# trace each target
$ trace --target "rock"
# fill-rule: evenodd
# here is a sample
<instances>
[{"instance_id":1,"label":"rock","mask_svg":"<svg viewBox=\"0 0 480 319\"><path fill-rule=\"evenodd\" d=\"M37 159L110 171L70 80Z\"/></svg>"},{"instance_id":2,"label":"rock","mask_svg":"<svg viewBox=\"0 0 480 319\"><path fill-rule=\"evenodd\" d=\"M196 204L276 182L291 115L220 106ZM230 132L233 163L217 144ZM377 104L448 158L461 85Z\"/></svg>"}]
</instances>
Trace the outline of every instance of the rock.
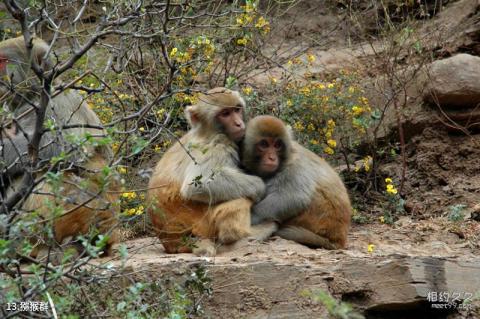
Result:
<instances>
[{"instance_id":1,"label":"rock","mask_svg":"<svg viewBox=\"0 0 480 319\"><path fill-rule=\"evenodd\" d=\"M428 88L424 94L424 98L427 102L437 104L443 107L458 109L476 107L480 102L480 57L473 56L468 54L459 54L449 58L437 61L431 64L428 73Z\"/></svg>"},{"instance_id":2,"label":"rock","mask_svg":"<svg viewBox=\"0 0 480 319\"><path fill-rule=\"evenodd\" d=\"M313 76L319 77L319 75L330 74L337 74L339 71L347 69L348 70L353 70L357 68L360 64L353 52L346 50L330 50L328 51L319 51L314 54L315 60L312 64L310 70Z\"/></svg>"}]
</instances>

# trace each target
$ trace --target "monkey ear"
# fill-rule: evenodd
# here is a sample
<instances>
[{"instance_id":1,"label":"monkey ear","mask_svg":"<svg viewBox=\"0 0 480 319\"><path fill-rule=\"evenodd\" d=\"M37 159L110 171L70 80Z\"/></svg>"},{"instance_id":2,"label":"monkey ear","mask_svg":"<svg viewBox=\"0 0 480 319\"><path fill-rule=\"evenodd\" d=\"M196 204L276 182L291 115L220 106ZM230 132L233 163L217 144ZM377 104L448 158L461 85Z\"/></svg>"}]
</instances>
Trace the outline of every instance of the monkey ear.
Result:
<instances>
[{"instance_id":1,"label":"monkey ear","mask_svg":"<svg viewBox=\"0 0 480 319\"><path fill-rule=\"evenodd\" d=\"M290 125L286 125L286 131L291 140L294 140L295 138L292 127Z\"/></svg>"},{"instance_id":2,"label":"monkey ear","mask_svg":"<svg viewBox=\"0 0 480 319\"><path fill-rule=\"evenodd\" d=\"M194 105L190 105L185 108L185 116L190 126L194 127L199 124L199 119L198 115L195 111L195 109Z\"/></svg>"},{"instance_id":3,"label":"monkey ear","mask_svg":"<svg viewBox=\"0 0 480 319\"><path fill-rule=\"evenodd\" d=\"M52 54L49 54L49 57L45 56L49 51L49 46L46 42L41 39L35 37L31 40L33 41L33 46L32 51L33 57L38 65L42 67L45 70L49 70L53 68L54 64L51 57Z\"/></svg>"}]
</instances>

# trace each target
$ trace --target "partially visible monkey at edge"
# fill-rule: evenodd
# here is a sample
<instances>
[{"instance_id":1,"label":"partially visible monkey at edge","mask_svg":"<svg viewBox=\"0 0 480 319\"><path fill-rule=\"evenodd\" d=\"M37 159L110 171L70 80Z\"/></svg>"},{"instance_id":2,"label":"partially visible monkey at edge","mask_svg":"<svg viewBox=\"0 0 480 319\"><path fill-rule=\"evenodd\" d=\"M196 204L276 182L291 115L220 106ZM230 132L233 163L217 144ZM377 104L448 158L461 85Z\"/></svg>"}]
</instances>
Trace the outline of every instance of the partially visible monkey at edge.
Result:
<instances>
[{"instance_id":1,"label":"partially visible monkey at edge","mask_svg":"<svg viewBox=\"0 0 480 319\"><path fill-rule=\"evenodd\" d=\"M0 102L5 112L10 113L15 121L3 127L0 142L0 201L3 205L5 200L17 191L25 172L34 172L40 168L39 174L45 173L44 169L51 168L50 163L52 157L67 154L66 159L59 169L64 172L59 194L55 194L51 186L42 180L24 201L20 201L14 208L26 211L38 211L45 220L52 220L54 237L57 245L67 244L78 235L88 235L94 227L101 234L109 234L106 250L117 240L116 232L112 230L117 222L116 209L112 204L118 197L113 190L117 190L116 184L111 180L105 185L99 174L112 158L112 150L102 142L97 145L87 144L83 147L73 148L69 137L83 138L87 132L93 141L98 141L103 138L105 133L98 117L87 105L81 96L76 91L66 90L51 99L47 107L45 119L53 122L58 128L55 132L47 131L42 136L39 147L39 159L37 167L31 167L28 153L37 118L35 106L39 104L39 92L42 88L40 81L30 68L32 59L44 70L51 70L55 64L46 55L50 48L42 39L34 38L30 56L28 55L24 38L19 37L0 42L0 57L1 61L0 74ZM64 214L54 217L44 203L46 199L63 206ZM41 243L36 243L37 248L31 253L34 258L45 248ZM74 128L61 128L72 124ZM81 125L87 125L100 128L85 127Z\"/></svg>"},{"instance_id":2,"label":"partially visible monkey at edge","mask_svg":"<svg viewBox=\"0 0 480 319\"><path fill-rule=\"evenodd\" d=\"M258 116L248 122L242 152L242 163L248 172L262 177L267 185L266 197L252 207L252 226L267 221L275 221L281 225L275 235L315 248L336 249L345 248L350 224L352 209L347 191L340 177L329 165L326 161L294 141L289 130L281 120L272 116Z\"/></svg>"},{"instance_id":3,"label":"partially visible monkey at edge","mask_svg":"<svg viewBox=\"0 0 480 319\"><path fill-rule=\"evenodd\" d=\"M147 204L152 204L149 213L154 227L167 253L193 252L199 255L216 255L217 244L228 245L253 234L250 225L250 209L252 204L260 200L264 196L265 186L261 178L243 173L239 168L238 144L246 133L243 118L245 102L238 92L223 88L215 88L199 96L199 101L195 104L187 107L185 113L191 127L190 131L168 150L157 164L149 184ZM258 240L267 237L275 230L275 224L271 223L263 229L257 229L254 235ZM192 245L184 240L190 235L200 239Z\"/></svg>"}]
</instances>

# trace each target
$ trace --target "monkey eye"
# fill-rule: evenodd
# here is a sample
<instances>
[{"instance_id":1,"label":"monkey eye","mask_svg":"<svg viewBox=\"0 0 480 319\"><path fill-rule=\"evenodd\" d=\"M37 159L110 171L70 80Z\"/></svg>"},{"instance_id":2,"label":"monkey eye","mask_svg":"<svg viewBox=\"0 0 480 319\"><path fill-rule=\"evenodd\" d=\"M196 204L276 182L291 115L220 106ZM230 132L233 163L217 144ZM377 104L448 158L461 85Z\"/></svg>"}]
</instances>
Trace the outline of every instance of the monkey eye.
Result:
<instances>
[{"instance_id":1,"label":"monkey eye","mask_svg":"<svg viewBox=\"0 0 480 319\"><path fill-rule=\"evenodd\" d=\"M230 116L231 112L231 110L229 109L225 109L223 110L219 113L220 118L221 117L226 117Z\"/></svg>"},{"instance_id":2,"label":"monkey eye","mask_svg":"<svg viewBox=\"0 0 480 319\"><path fill-rule=\"evenodd\" d=\"M237 106L238 107L234 108L234 112L236 113L240 113L242 110L242 108Z\"/></svg>"},{"instance_id":3,"label":"monkey eye","mask_svg":"<svg viewBox=\"0 0 480 319\"><path fill-rule=\"evenodd\" d=\"M283 148L283 144L282 141L278 140L277 139L274 143L274 148L278 150L282 148Z\"/></svg>"},{"instance_id":4,"label":"monkey eye","mask_svg":"<svg viewBox=\"0 0 480 319\"><path fill-rule=\"evenodd\" d=\"M268 141L264 140L261 140L258 144L259 147L262 148L268 148L269 144Z\"/></svg>"}]
</instances>

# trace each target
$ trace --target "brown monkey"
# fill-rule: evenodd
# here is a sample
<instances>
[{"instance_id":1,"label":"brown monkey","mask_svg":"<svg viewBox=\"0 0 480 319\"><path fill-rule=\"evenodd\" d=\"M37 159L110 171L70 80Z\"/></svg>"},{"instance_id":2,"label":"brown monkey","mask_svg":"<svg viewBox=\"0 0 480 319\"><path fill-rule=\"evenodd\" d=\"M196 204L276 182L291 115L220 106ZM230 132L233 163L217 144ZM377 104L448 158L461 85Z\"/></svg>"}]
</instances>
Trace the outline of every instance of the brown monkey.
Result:
<instances>
[{"instance_id":1,"label":"brown monkey","mask_svg":"<svg viewBox=\"0 0 480 319\"><path fill-rule=\"evenodd\" d=\"M116 234L112 230L116 220L116 213L111 204L118 196L108 192L116 189L115 183L103 177L101 173L112 157L111 149L100 142L105 133L98 117L87 105L76 91L67 90L50 99L46 111L45 119L55 123L56 132L46 131L42 134L39 147L39 158L36 166L32 168L32 163L28 155L36 122L39 103L39 90L43 89L38 78L30 68L32 60L44 70L52 70L53 62L46 56L49 50L48 46L42 39L34 38L30 56L28 55L24 39L20 37L0 42L0 103L3 108L2 112L10 113L13 117L13 130L4 131L0 139L0 206L8 212L17 209L39 212L46 222L53 224L54 239L60 244L78 235L87 235L95 227L100 234L108 234L107 249L116 241ZM36 177L29 172L38 172L40 177L46 169L51 169L50 160L59 155L65 156L65 160L56 166L64 172L59 190L53 190L51 185L43 181L36 185L31 194L24 200L18 201L13 207L7 206L18 190L24 176ZM47 199L63 207L63 213L59 216L53 215L51 210L44 204ZM80 146L71 140L86 140L86 133L91 143L84 143Z\"/></svg>"},{"instance_id":2,"label":"brown monkey","mask_svg":"<svg viewBox=\"0 0 480 319\"><path fill-rule=\"evenodd\" d=\"M181 240L186 236L192 235L202 239L193 252L197 254L215 254L211 240L215 240L222 244L229 244L250 235L250 209L253 201L258 201L264 194L265 186L261 178L243 173L239 168L238 142L243 138L245 129L243 118L244 101L238 92L223 88L216 88L200 95L198 103L187 107L185 112L192 129L166 152L157 165L149 184L148 197L153 206L149 211L154 227L165 248L167 253L192 252L191 247Z\"/></svg>"},{"instance_id":3,"label":"brown monkey","mask_svg":"<svg viewBox=\"0 0 480 319\"><path fill-rule=\"evenodd\" d=\"M320 157L303 147L293 140L288 129L281 120L272 116L258 116L251 120L247 125L245 138L243 143L242 162L248 172L262 177L265 181L267 188L266 197L252 207L252 225L265 221L277 221L280 225L280 229L275 233L280 237L298 242L312 247L322 247L328 249L345 248L351 216L351 205L345 186L336 172Z\"/></svg>"}]
</instances>

